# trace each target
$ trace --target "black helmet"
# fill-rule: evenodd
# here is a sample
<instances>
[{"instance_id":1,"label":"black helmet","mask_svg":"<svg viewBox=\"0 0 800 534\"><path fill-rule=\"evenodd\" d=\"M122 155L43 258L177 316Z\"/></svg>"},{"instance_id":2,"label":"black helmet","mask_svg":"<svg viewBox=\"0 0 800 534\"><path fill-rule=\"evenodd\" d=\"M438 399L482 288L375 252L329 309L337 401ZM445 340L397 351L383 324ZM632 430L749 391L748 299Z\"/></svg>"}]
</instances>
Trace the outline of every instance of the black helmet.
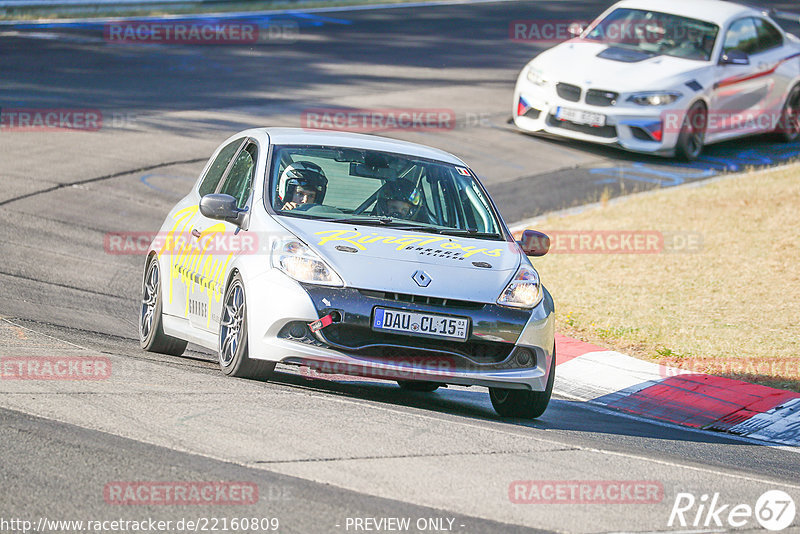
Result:
<instances>
[{"instance_id":1,"label":"black helmet","mask_svg":"<svg viewBox=\"0 0 800 534\"><path fill-rule=\"evenodd\" d=\"M298 186L311 190L316 192L315 203L322 204L327 188L328 181L322 168L315 163L307 161L298 161L292 163L286 167L280 177L278 191L278 196L281 202L290 202L294 197L295 192Z\"/></svg>"},{"instance_id":2,"label":"black helmet","mask_svg":"<svg viewBox=\"0 0 800 534\"><path fill-rule=\"evenodd\" d=\"M386 216L396 218L412 219L418 212L422 204L422 195L418 187L413 183L403 179L399 179L395 181L388 182L382 186L378 193L376 208L376 214L380 216ZM409 204L410 208L408 214L404 214L396 212L390 212L388 203L391 200L401 201Z\"/></svg>"}]
</instances>

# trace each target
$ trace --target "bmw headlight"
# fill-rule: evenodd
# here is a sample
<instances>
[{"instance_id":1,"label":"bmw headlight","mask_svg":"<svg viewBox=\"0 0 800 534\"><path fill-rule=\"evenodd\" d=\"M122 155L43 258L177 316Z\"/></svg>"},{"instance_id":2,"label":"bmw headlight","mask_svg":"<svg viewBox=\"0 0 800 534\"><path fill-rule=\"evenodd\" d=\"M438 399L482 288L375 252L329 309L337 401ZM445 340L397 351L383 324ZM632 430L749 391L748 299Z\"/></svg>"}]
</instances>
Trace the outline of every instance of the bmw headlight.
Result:
<instances>
[{"instance_id":1,"label":"bmw headlight","mask_svg":"<svg viewBox=\"0 0 800 534\"><path fill-rule=\"evenodd\" d=\"M678 92L649 92L645 93L641 93L633 94L628 100L638 105L645 106L661 106L668 105L676 101L682 97L682 93Z\"/></svg>"},{"instance_id":2,"label":"bmw headlight","mask_svg":"<svg viewBox=\"0 0 800 534\"><path fill-rule=\"evenodd\" d=\"M542 299L543 295L539 276L536 270L529 265L523 264L498 298L497 303L501 305L522 308L532 308L538 304Z\"/></svg>"},{"instance_id":3,"label":"bmw headlight","mask_svg":"<svg viewBox=\"0 0 800 534\"><path fill-rule=\"evenodd\" d=\"M543 86L547 84L547 81L544 76L543 72L539 69L530 66L527 70L527 78L530 82L540 86Z\"/></svg>"},{"instance_id":4,"label":"bmw headlight","mask_svg":"<svg viewBox=\"0 0 800 534\"><path fill-rule=\"evenodd\" d=\"M316 253L296 238L284 238L273 243L271 256L272 266L282 271L292 278L300 282L332 286L344 286L343 282L339 275Z\"/></svg>"}]
</instances>

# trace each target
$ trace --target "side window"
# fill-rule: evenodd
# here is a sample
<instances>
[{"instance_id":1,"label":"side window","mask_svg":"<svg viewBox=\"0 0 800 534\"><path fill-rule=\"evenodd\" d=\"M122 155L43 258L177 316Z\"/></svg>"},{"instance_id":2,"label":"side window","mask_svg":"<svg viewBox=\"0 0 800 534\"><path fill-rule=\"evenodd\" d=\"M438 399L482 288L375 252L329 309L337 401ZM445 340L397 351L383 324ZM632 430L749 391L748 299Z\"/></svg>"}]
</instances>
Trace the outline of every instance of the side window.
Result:
<instances>
[{"instance_id":1,"label":"side window","mask_svg":"<svg viewBox=\"0 0 800 534\"><path fill-rule=\"evenodd\" d=\"M237 205L240 209L244 207L249 197L253 180L257 158L257 149L255 143L248 143L237 155L225 181L220 189L220 193L226 194L234 197L237 201Z\"/></svg>"},{"instance_id":2,"label":"side window","mask_svg":"<svg viewBox=\"0 0 800 534\"><path fill-rule=\"evenodd\" d=\"M744 18L734 22L729 29L726 35L724 45L724 51L738 50L747 54L752 54L758 51L758 37L753 18Z\"/></svg>"},{"instance_id":3,"label":"side window","mask_svg":"<svg viewBox=\"0 0 800 534\"><path fill-rule=\"evenodd\" d=\"M780 31L767 21L763 19L755 19L755 23L758 37L758 46L759 52L768 50L783 45L783 39Z\"/></svg>"},{"instance_id":4,"label":"side window","mask_svg":"<svg viewBox=\"0 0 800 534\"><path fill-rule=\"evenodd\" d=\"M231 160L242 143L243 139L237 139L227 145L220 151L218 155L212 163L209 168L199 187L199 193L201 197L215 192L220 181Z\"/></svg>"}]
</instances>

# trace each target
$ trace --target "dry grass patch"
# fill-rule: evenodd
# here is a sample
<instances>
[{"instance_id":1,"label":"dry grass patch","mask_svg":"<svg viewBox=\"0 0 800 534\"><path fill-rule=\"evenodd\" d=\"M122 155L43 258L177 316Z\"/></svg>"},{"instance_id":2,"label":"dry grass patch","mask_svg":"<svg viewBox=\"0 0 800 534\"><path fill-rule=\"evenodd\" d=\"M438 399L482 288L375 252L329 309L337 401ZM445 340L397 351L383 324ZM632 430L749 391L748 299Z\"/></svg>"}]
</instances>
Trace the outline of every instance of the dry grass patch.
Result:
<instances>
[{"instance_id":1,"label":"dry grass patch","mask_svg":"<svg viewBox=\"0 0 800 534\"><path fill-rule=\"evenodd\" d=\"M695 187L660 191L655 194L633 197L579 214L545 220L536 227L543 232L617 230L662 232L669 248L673 236L693 236L703 241L695 251L665 251L655 254L594 254L552 253L534 262L556 302L557 326L561 332L642 358L689 369L800 391L800 169L800 165L763 173L754 173Z\"/></svg>"}]
</instances>

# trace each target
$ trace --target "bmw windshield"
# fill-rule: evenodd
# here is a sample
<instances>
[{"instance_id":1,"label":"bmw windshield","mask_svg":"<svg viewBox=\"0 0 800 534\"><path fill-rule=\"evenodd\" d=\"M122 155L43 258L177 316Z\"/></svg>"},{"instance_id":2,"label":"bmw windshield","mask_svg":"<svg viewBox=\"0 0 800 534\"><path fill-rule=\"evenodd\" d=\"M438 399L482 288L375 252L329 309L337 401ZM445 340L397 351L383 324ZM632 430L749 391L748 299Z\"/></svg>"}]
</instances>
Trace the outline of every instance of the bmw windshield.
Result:
<instances>
[{"instance_id":1,"label":"bmw windshield","mask_svg":"<svg viewBox=\"0 0 800 534\"><path fill-rule=\"evenodd\" d=\"M592 26L584 38L588 40L599 41L617 47L639 51L645 56L665 55L690 59L706 61L710 59L719 29L715 24L670 14L654 11L624 8L615 10L598 23Z\"/></svg>"},{"instance_id":2,"label":"bmw windshield","mask_svg":"<svg viewBox=\"0 0 800 534\"><path fill-rule=\"evenodd\" d=\"M469 170L465 167L404 155L362 149L294 146L281 146L274 149L270 174L270 204L278 215L340 222L390 226L453 235L473 236L492 239L503 239L501 227L485 194Z\"/></svg>"}]
</instances>

